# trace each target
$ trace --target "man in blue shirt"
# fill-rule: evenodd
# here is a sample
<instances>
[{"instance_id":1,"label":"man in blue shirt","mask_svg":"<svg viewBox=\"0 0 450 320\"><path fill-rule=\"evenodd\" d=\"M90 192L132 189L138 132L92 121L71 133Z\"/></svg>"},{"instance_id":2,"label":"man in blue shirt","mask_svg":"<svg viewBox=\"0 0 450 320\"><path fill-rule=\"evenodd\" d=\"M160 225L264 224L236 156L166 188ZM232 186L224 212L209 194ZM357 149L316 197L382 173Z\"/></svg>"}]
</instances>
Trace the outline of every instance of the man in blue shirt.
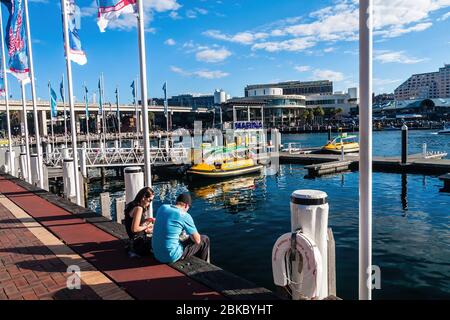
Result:
<instances>
[{"instance_id":1,"label":"man in blue shirt","mask_svg":"<svg viewBox=\"0 0 450 320\"><path fill-rule=\"evenodd\" d=\"M178 196L175 205L164 205L159 208L156 214L156 220L153 228L152 245L154 255L156 259L163 263L171 263L180 259L184 259L191 256L195 256L209 262L209 238L205 235L200 235L197 230L193 220L188 211L192 203L191 197L188 192ZM184 232L190 237L183 241L180 238Z\"/></svg>"}]
</instances>

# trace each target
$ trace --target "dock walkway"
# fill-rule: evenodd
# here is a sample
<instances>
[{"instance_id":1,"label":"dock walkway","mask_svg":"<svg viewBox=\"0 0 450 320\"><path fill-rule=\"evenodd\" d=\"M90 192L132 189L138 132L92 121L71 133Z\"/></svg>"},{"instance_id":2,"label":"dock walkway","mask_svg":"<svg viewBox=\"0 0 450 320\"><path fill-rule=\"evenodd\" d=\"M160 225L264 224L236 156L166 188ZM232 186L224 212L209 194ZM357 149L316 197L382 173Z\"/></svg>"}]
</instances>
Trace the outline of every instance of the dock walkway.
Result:
<instances>
[{"instance_id":1,"label":"dock walkway","mask_svg":"<svg viewBox=\"0 0 450 320\"><path fill-rule=\"evenodd\" d=\"M96 216L92 211L75 205L55 195L30 185L14 177L3 174L0 177L0 299L137 299L172 300L277 299L275 294L215 266L194 258L168 265L159 263L152 257L131 259L125 253L123 240L127 237L123 226L101 217ZM68 264L79 266L81 270L82 290L69 290L65 288Z\"/></svg>"}]
</instances>

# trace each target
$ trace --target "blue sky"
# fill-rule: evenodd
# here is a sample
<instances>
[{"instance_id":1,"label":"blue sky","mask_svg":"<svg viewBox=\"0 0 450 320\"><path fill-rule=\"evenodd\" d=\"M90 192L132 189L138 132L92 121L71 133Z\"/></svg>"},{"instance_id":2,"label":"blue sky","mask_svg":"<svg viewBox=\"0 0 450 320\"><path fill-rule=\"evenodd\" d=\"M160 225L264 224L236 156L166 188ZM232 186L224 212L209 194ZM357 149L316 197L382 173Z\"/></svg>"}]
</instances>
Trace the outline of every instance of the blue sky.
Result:
<instances>
[{"instance_id":1,"label":"blue sky","mask_svg":"<svg viewBox=\"0 0 450 320\"><path fill-rule=\"evenodd\" d=\"M146 10L146 30L148 83L149 97L162 97L162 84L168 82L169 96L184 93L197 93L210 94L218 87L234 96L243 96L244 85L289 80L333 80L335 91L358 85L357 0L280 0L274 1L244 0L145 0ZM446 63L450 63L450 0L375 0L374 89L376 93L391 92L413 73L436 71ZM91 92L96 89L99 75L104 73L106 101L113 101L115 87L119 86L122 103L131 101L130 84L138 74L138 47L135 20L132 16L125 17L111 26L105 33L100 33L96 23L95 0L76 0L83 14L80 36L89 62L83 66L73 65L74 94L79 101L83 94L82 83L86 83ZM60 0L29 0L30 18L38 98L48 100L47 81L51 81L54 88L58 88L62 73L66 71L63 53ZM13 98L20 98L19 84L12 76L8 76ZM7 18L6 7L3 8L4 25Z\"/></svg>"}]
</instances>

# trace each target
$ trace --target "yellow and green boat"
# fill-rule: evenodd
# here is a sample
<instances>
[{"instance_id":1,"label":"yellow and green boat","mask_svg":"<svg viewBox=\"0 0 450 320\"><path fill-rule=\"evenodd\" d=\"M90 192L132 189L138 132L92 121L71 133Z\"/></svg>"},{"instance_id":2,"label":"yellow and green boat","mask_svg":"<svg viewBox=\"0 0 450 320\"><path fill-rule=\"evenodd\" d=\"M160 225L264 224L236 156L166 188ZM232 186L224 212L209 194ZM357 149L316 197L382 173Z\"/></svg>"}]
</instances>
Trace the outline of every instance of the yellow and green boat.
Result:
<instances>
[{"instance_id":1,"label":"yellow and green boat","mask_svg":"<svg viewBox=\"0 0 450 320\"><path fill-rule=\"evenodd\" d=\"M329 153L336 153L340 154L342 151L342 147L345 154L346 153L350 153L359 152L359 146L358 137L354 135L348 135L345 133L343 133L338 136L332 140L328 142L325 146L322 147L322 150Z\"/></svg>"}]
</instances>

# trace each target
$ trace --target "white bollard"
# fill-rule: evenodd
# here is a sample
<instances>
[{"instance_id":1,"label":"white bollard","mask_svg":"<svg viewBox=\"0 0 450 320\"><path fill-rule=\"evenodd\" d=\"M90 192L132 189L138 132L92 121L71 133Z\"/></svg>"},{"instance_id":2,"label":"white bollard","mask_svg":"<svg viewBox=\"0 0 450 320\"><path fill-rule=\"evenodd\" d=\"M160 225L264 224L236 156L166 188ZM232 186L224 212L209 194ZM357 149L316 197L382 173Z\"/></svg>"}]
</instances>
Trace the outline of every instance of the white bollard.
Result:
<instances>
[{"instance_id":1,"label":"white bollard","mask_svg":"<svg viewBox=\"0 0 450 320\"><path fill-rule=\"evenodd\" d=\"M134 200L136 195L144 186L144 173L142 168L138 167L128 167L124 169L125 191L125 200L127 204Z\"/></svg>"},{"instance_id":2,"label":"white bollard","mask_svg":"<svg viewBox=\"0 0 450 320\"><path fill-rule=\"evenodd\" d=\"M124 220L125 216L124 217L125 205L125 198L123 197L116 199L116 222L118 223L122 223L122 220Z\"/></svg>"},{"instance_id":3,"label":"white bollard","mask_svg":"<svg viewBox=\"0 0 450 320\"><path fill-rule=\"evenodd\" d=\"M68 159L70 158L69 153L69 149L64 147L61 150L62 159L65 160L63 159Z\"/></svg>"},{"instance_id":4,"label":"white bollard","mask_svg":"<svg viewBox=\"0 0 450 320\"><path fill-rule=\"evenodd\" d=\"M324 298L328 296L328 254L327 245L328 217L329 207L326 193L318 190L297 190L291 194L291 231L293 232L301 228L303 234L314 241L320 251L322 259L322 280L317 282L319 283L318 294L319 298Z\"/></svg>"},{"instance_id":5,"label":"white bollard","mask_svg":"<svg viewBox=\"0 0 450 320\"><path fill-rule=\"evenodd\" d=\"M344 145L341 145L341 161L344 161L345 157L344 149Z\"/></svg>"},{"instance_id":6,"label":"white bollard","mask_svg":"<svg viewBox=\"0 0 450 320\"><path fill-rule=\"evenodd\" d=\"M40 177L39 176L39 159L37 154L31 154L30 157L31 175L32 180L32 184L36 186L39 184Z\"/></svg>"},{"instance_id":7,"label":"white bollard","mask_svg":"<svg viewBox=\"0 0 450 320\"><path fill-rule=\"evenodd\" d=\"M46 159L49 160L51 159L52 149L52 144L48 143L47 142L46 149Z\"/></svg>"},{"instance_id":8,"label":"white bollard","mask_svg":"<svg viewBox=\"0 0 450 320\"><path fill-rule=\"evenodd\" d=\"M135 149L139 148L139 140L133 140L133 148Z\"/></svg>"},{"instance_id":9,"label":"white bollard","mask_svg":"<svg viewBox=\"0 0 450 320\"><path fill-rule=\"evenodd\" d=\"M79 158L81 174L82 174L84 178L87 178L87 152L85 147L83 148L78 150L79 152ZM83 144L85 144L84 142Z\"/></svg>"},{"instance_id":10,"label":"white bollard","mask_svg":"<svg viewBox=\"0 0 450 320\"><path fill-rule=\"evenodd\" d=\"M422 146L423 152L423 157L426 158L427 156L427 144L425 143L424 142Z\"/></svg>"},{"instance_id":11,"label":"white bollard","mask_svg":"<svg viewBox=\"0 0 450 320\"><path fill-rule=\"evenodd\" d=\"M27 160L27 156L25 152L21 152L20 155L20 169L21 175L20 173L20 178L26 181L28 176Z\"/></svg>"},{"instance_id":12,"label":"white bollard","mask_svg":"<svg viewBox=\"0 0 450 320\"><path fill-rule=\"evenodd\" d=\"M118 140L114 140L114 146L115 150L118 150L119 148L119 141Z\"/></svg>"},{"instance_id":13,"label":"white bollard","mask_svg":"<svg viewBox=\"0 0 450 320\"><path fill-rule=\"evenodd\" d=\"M15 167L15 151L13 150L10 155L10 153L9 150L6 150L5 155L5 161L7 172L8 173L11 175L15 176L16 172Z\"/></svg>"},{"instance_id":14,"label":"white bollard","mask_svg":"<svg viewBox=\"0 0 450 320\"><path fill-rule=\"evenodd\" d=\"M63 173L64 193L65 197L70 200L72 198L76 196L75 178L74 175L74 167L73 159L71 158L67 158L63 160Z\"/></svg>"}]
</instances>

